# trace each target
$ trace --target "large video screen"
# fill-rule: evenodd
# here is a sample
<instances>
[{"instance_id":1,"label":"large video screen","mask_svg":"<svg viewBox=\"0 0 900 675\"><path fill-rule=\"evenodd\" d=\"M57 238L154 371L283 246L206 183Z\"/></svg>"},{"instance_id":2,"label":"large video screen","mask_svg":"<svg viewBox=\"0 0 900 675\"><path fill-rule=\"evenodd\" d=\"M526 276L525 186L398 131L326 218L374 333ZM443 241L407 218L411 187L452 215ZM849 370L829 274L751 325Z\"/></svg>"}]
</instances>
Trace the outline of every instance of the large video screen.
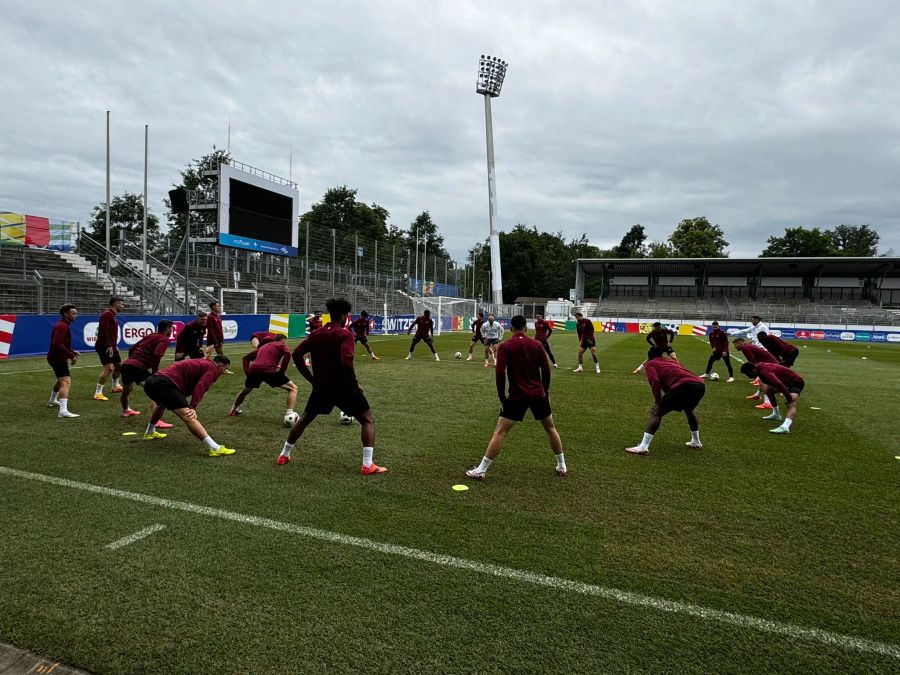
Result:
<instances>
[{"instance_id":1,"label":"large video screen","mask_svg":"<svg viewBox=\"0 0 900 675\"><path fill-rule=\"evenodd\" d=\"M230 247L284 256L298 256L298 233L299 193L296 188L260 177L223 164L220 168L219 181L219 243Z\"/></svg>"}]
</instances>

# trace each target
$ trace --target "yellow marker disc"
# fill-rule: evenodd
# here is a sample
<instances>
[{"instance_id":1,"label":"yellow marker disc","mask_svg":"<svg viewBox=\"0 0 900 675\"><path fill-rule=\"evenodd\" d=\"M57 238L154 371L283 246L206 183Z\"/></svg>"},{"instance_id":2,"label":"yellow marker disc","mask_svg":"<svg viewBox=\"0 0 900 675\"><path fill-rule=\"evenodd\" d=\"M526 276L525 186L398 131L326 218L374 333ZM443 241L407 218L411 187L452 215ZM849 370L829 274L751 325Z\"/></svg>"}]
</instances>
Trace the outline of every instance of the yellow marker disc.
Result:
<instances>
[{"instance_id":1,"label":"yellow marker disc","mask_svg":"<svg viewBox=\"0 0 900 675\"><path fill-rule=\"evenodd\" d=\"M811 406L810 409L813 410L822 410L820 409L822 408L818 407Z\"/></svg>"},{"instance_id":2,"label":"yellow marker disc","mask_svg":"<svg viewBox=\"0 0 900 675\"><path fill-rule=\"evenodd\" d=\"M469 490L469 486L462 484L457 484L452 486L453 491L465 491Z\"/></svg>"},{"instance_id":3,"label":"yellow marker disc","mask_svg":"<svg viewBox=\"0 0 900 675\"><path fill-rule=\"evenodd\" d=\"M123 432L122 435L125 436L136 436L137 434L137 432Z\"/></svg>"}]
</instances>

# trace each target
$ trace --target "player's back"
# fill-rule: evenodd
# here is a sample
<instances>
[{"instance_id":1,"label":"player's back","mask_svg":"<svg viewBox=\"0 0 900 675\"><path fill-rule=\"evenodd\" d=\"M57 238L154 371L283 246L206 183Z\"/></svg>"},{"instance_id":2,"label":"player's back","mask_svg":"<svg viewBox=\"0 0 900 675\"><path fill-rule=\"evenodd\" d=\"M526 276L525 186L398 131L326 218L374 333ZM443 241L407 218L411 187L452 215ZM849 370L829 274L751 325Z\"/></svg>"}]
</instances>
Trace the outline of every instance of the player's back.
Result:
<instances>
[{"instance_id":1,"label":"player's back","mask_svg":"<svg viewBox=\"0 0 900 675\"><path fill-rule=\"evenodd\" d=\"M218 370L217 364L207 359L192 359L176 362L160 370L157 374L171 380L183 394L187 395L191 394L198 383L207 374Z\"/></svg>"},{"instance_id":2,"label":"player's back","mask_svg":"<svg viewBox=\"0 0 900 675\"><path fill-rule=\"evenodd\" d=\"M547 367L547 358L543 347L538 341L523 334L514 334L511 338L501 344L497 354L497 367L501 370L505 369L506 375L509 381L509 395L510 399L537 398L543 398L546 394L543 382L544 371ZM549 369L545 374L549 379Z\"/></svg>"},{"instance_id":3,"label":"player's back","mask_svg":"<svg viewBox=\"0 0 900 675\"><path fill-rule=\"evenodd\" d=\"M354 355L354 343L353 334L348 330L330 322L305 339L294 353L294 359L296 363L298 353L309 353L312 367L314 388L329 389L342 388L346 386L358 387L353 365Z\"/></svg>"},{"instance_id":4,"label":"player's back","mask_svg":"<svg viewBox=\"0 0 900 675\"><path fill-rule=\"evenodd\" d=\"M162 349L163 344L168 347L169 341L169 337L158 332L154 332L146 335L137 343L130 348L128 357L124 363L147 369L152 369L154 362L158 365L158 361L155 355L158 349L164 353L166 349Z\"/></svg>"}]
</instances>

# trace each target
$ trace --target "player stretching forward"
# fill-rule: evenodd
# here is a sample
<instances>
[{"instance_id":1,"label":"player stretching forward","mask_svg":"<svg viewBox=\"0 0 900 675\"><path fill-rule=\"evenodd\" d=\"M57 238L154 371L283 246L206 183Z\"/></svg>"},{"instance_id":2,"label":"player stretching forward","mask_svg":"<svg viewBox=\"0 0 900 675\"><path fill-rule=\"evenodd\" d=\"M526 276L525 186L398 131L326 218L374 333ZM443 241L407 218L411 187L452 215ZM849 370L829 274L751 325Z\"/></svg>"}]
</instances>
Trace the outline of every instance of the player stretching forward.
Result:
<instances>
[{"instance_id":1,"label":"player stretching forward","mask_svg":"<svg viewBox=\"0 0 900 675\"><path fill-rule=\"evenodd\" d=\"M207 313L200 310L197 314L197 319L186 324L178 333L176 338L175 355L174 360L177 362L186 359L202 359L206 357L203 348L203 338L206 330L207 318Z\"/></svg>"},{"instance_id":2,"label":"player stretching forward","mask_svg":"<svg viewBox=\"0 0 900 675\"><path fill-rule=\"evenodd\" d=\"M499 322L495 322L495 318L492 314L488 316L487 323L483 324L481 328L481 332L485 346L484 363L484 368L489 368L489 355L493 360L496 366L496 352L504 334L504 328Z\"/></svg>"},{"instance_id":3,"label":"player stretching forward","mask_svg":"<svg viewBox=\"0 0 900 675\"><path fill-rule=\"evenodd\" d=\"M549 322L545 321L543 315L539 314L535 316L535 339L540 342L548 356L554 368L559 368L559 367L549 345L549 338L553 331L553 329Z\"/></svg>"},{"instance_id":4,"label":"player stretching forward","mask_svg":"<svg viewBox=\"0 0 900 675\"><path fill-rule=\"evenodd\" d=\"M762 322L760 315L753 315L751 318L751 325L743 329L735 329L728 332L733 337L749 337L752 344L757 347L764 347L757 336L761 332L768 332L768 327ZM760 382L758 378L750 383L760 388ZM756 399L760 398L760 391L758 388L755 394Z\"/></svg>"},{"instance_id":5,"label":"player stretching forward","mask_svg":"<svg viewBox=\"0 0 900 675\"><path fill-rule=\"evenodd\" d=\"M166 320L160 320L157 326L157 332L148 334L129 349L128 356L121 368L123 387L121 394L122 417L128 417L140 415L139 411L131 409L129 405L129 397L135 384L141 384L149 377L158 370L160 362L168 348L172 331L172 321Z\"/></svg>"},{"instance_id":6,"label":"player stretching forward","mask_svg":"<svg viewBox=\"0 0 900 675\"><path fill-rule=\"evenodd\" d=\"M705 379L710 377L713 364L719 359L723 360L728 371L729 378L725 381L729 383L734 382L734 374L729 351L728 334L720 328L718 321L712 321L712 329L708 335L709 343L712 349L712 353L709 359L704 373L700 377Z\"/></svg>"},{"instance_id":7,"label":"player stretching forward","mask_svg":"<svg viewBox=\"0 0 900 675\"><path fill-rule=\"evenodd\" d=\"M472 336L467 358L466 361L471 361L474 348L476 343L483 343L484 341L481 328L484 323L484 317L483 312L478 312L476 320L473 321L471 325Z\"/></svg>"},{"instance_id":8,"label":"player stretching forward","mask_svg":"<svg viewBox=\"0 0 900 675\"><path fill-rule=\"evenodd\" d=\"M267 331L259 331L253 333L251 337L251 346L257 349L277 339L277 334L271 333Z\"/></svg>"},{"instance_id":9,"label":"player stretching forward","mask_svg":"<svg viewBox=\"0 0 900 675\"><path fill-rule=\"evenodd\" d=\"M248 354L244 358L244 369L247 376L243 387L236 397L228 416L238 416L243 414L240 406L253 389L259 388L263 382L272 388L280 388L288 392L287 397L287 409L285 415L293 413L297 395L297 387L285 374L291 358L291 350L285 343L287 338L283 335L277 335L275 340ZM249 359L252 354L253 358Z\"/></svg>"},{"instance_id":10,"label":"player stretching forward","mask_svg":"<svg viewBox=\"0 0 900 675\"><path fill-rule=\"evenodd\" d=\"M658 321L652 324L652 330L644 337L650 347L659 347L665 350L669 353L677 360L677 356L674 351L672 345L677 334L670 328L663 328L660 322ZM645 360L636 368L632 372L634 375L640 373L646 362Z\"/></svg>"},{"instance_id":11,"label":"player stretching forward","mask_svg":"<svg viewBox=\"0 0 900 675\"><path fill-rule=\"evenodd\" d=\"M416 328L416 333L412 341L406 361L412 359L414 349L419 341L424 341L433 354L436 361L440 361L439 357L434 348L433 339L433 331L434 325L433 321L430 317L430 310L426 309L421 316L416 317L406 332L409 336L413 328Z\"/></svg>"},{"instance_id":12,"label":"player stretching forward","mask_svg":"<svg viewBox=\"0 0 900 675\"><path fill-rule=\"evenodd\" d=\"M585 351L590 350L595 366L595 372L600 375L600 366L596 351L593 323L589 319L585 318L580 311L574 314L577 322L576 329L580 347L578 354L578 365L574 372L583 372L583 356Z\"/></svg>"},{"instance_id":13,"label":"player stretching forward","mask_svg":"<svg viewBox=\"0 0 900 675\"><path fill-rule=\"evenodd\" d=\"M783 340L779 337L770 334L764 331L760 331L757 335L757 337L761 343L770 353L776 357L781 365L791 368L799 355L799 349L795 346Z\"/></svg>"},{"instance_id":14,"label":"player stretching forward","mask_svg":"<svg viewBox=\"0 0 900 675\"><path fill-rule=\"evenodd\" d=\"M676 360L672 354L659 347L652 347L648 352L648 359L645 363L645 372L655 400L641 443L637 446L626 448L626 452L641 455L649 455L649 446L665 415L673 411L683 411L687 419L692 439L684 444L689 448L702 449L698 423L694 410L705 394L705 385L701 378L692 373Z\"/></svg>"},{"instance_id":15,"label":"player stretching forward","mask_svg":"<svg viewBox=\"0 0 900 675\"><path fill-rule=\"evenodd\" d=\"M512 336L498 347L496 366L496 386L501 405L500 417L481 463L476 467L466 472L467 477L483 480L489 467L501 451L506 437L514 425L524 419L526 411L530 409L534 418L542 423L557 462L556 473L561 477L568 476L561 439L553 421L549 397L551 377L550 363L543 347L538 341L526 336L527 322L524 316L518 315L511 319ZM507 396L506 383L507 376L509 381L509 390Z\"/></svg>"},{"instance_id":16,"label":"player stretching forward","mask_svg":"<svg viewBox=\"0 0 900 675\"><path fill-rule=\"evenodd\" d=\"M124 302L122 298L115 296L110 298L108 308L101 314L95 347L103 369L97 381L93 399L99 401L107 401L108 397L103 394L104 385L108 377L112 375L112 393L118 393L123 390L120 384L121 368L121 357L118 349L119 331L117 316L124 308Z\"/></svg>"},{"instance_id":17,"label":"player stretching forward","mask_svg":"<svg viewBox=\"0 0 900 675\"><path fill-rule=\"evenodd\" d=\"M742 353L749 363L760 363L765 362L778 364L777 358L772 354L762 347L749 343L743 337L738 337L733 340L734 347ZM747 396L746 399L751 400L758 400L763 398L763 402L755 407L759 409L772 409L772 403L768 400L764 399L759 388L755 394ZM761 386L758 378L754 381L757 386Z\"/></svg>"},{"instance_id":18,"label":"player stretching forward","mask_svg":"<svg viewBox=\"0 0 900 675\"><path fill-rule=\"evenodd\" d=\"M386 472L386 468L373 463L375 428L374 419L368 403L358 383L353 365L354 355L354 340L351 332L342 327L344 319L350 312L351 306L347 299L329 299L326 306L330 314L331 322L305 339L294 351L292 359L303 377L312 384L312 391L307 401L305 408L289 433L283 448L276 461L276 465L285 465L290 461L293 448L305 430L318 415L328 415L335 406L357 420L361 426L361 439L363 450L362 475L369 475ZM311 355L312 373L306 365L304 357L307 353Z\"/></svg>"},{"instance_id":19,"label":"player stretching forward","mask_svg":"<svg viewBox=\"0 0 900 675\"><path fill-rule=\"evenodd\" d=\"M56 380L47 407L59 407L58 418L76 418L80 415L68 411L68 398L71 381L69 367L69 360L74 366L80 354L71 348L71 324L76 320L78 313L76 306L72 304L65 304L60 307L60 317L51 332L50 345L46 358L54 373Z\"/></svg>"},{"instance_id":20,"label":"player stretching forward","mask_svg":"<svg viewBox=\"0 0 900 675\"><path fill-rule=\"evenodd\" d=\"M763 362L761 363L746 363L741 366L741 372L750 378L757 377L767 386L767 395L771 401L776 402L772 413L762 419L778 421L782 419L776 400L776 393L781 393L786 398L787 408L785 418L780 426L770 430L771 433L782 434L790 433L790 429L796 414L797 407L796 403L805 385L803 378L792 370L782 365Z\"/></svg>"},{"instance_id":21,"label":"player stretching forward","mask_svg":"<svg viewBox=\"0 0 900 675\"><path fill-rule=\"evenodd\" d=\"M212 360L202 359L183 360L172 364L146 379L144 386L145 393L156 405L144 435L144 440L152 440L166 438L166 434L158 432L155 426L167 408L173 411L185 424L194 436L202 441L207 448L210 457L234 454L235 450L216 443L208 434L197 417L196 410L205 394L230 365L230 360L225 355L216 355ZM190 405L186 399L186 395L191 395Z\"/></svg>"},{"instance_id":22,"label":"player stretching forward","mask_svg":"<svg viewBox=\"0 0 900 675\"><path fill-rule=\"evenodd\" d=\"M354 334L354 343L358 342L362 344L372 359L372 360L377 361L381 360L374 353L369 344L368 338L370 330L370 326L367 311L362 311L358 319L351 322L350 327Z\"/></svg>"},{"instance_id":23,"label":"player stretching forward","mask_svg":"<svg viewBox=\"0 0 900 675\"><path fill-rule=\"evenodd\" d=\"M210 311L207 315L206 335L207 347L205 353L208 358L213 352L220 355L223 355L224 333L221 317L221 304L217 301L213 301L209 303Z\"/></svg>"}]
</instances>

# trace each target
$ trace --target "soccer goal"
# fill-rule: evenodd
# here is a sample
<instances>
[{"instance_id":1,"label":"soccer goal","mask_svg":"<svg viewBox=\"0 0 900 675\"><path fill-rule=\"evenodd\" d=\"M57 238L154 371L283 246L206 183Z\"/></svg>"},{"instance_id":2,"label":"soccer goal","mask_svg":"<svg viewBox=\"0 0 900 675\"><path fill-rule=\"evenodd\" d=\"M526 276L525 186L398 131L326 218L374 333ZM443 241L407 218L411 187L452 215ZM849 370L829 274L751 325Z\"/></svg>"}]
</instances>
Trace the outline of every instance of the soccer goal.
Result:
<instances>
[{"instance_id":1,"label":"soccer goal","mask_svg":"<svg viewBox=\"0 0 900 675\"><path fill-rule=\"evenodd\" d=\"M415 313L420 316L426 309L430 310L435 326L435 335L439 335L444 332L467 331L469 323L475 317L477 310L477 301L472 299L464 299L446 296L411 296Z\"/></svg>"},{"instance_id":2,"label":"soccer goal","mask_svg":"<svg viewBox=\"0 0 900 675\"><path fill-rule=\"evenodd\" d=\"M258 303L258 292L254 289L237 289L219 288L219 301L222 307L223 313L238 314L256 314Z\"/></svg>"}]
</instances>

